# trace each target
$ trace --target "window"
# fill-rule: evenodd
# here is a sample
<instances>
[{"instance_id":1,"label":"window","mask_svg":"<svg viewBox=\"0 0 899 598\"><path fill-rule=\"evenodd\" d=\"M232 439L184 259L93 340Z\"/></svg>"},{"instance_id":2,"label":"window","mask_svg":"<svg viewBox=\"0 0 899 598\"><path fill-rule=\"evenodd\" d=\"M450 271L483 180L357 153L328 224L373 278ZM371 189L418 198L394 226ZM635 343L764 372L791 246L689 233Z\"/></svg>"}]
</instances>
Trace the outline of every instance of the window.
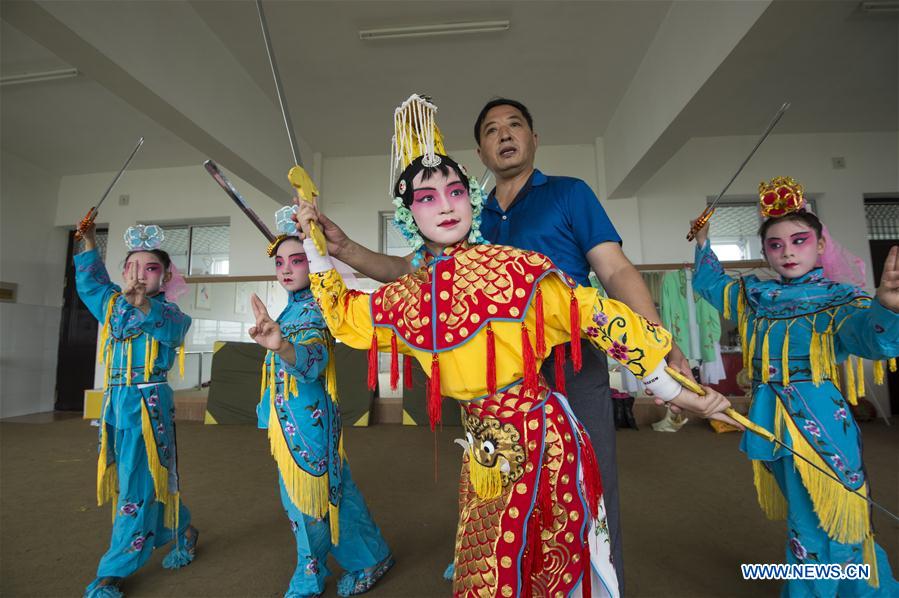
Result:
<instances>
[{"instance_id":1,"label":"window","mask_svg":"<svg viewBox=\"0 0 899 598\"><path fill-rule=\"evenodd\" d=\"M899 239L899 199L878 199L876 200L865 200L865 211L867 222L868 240L888 240Z\"/></svg>"},{"instance_id":2,"label":"window","mask_svg":"<svg viewBox=\"0 0 899 598\"><path fill-rule=\"evenodd\" d=\"M219 224L215 225L199 225L169 226L165 227L165 239L161 248L168 252L173 262L181 272L187 275L225 275L229 274L230 228L229 224Z\"/></svg>"},{"instance_id":3,"label":"window","mask_svg":"<svg viewBox=\"0 0 899 598\"><path fill-rule=\"evenodd\" d=\"M757 201L737 201L719 204L710 220L709 236L711 247L718 258L723 261L739 261L757 259L762 259L761 243L757 233L762 221ZM814 198L805 197L811 212L816 212Z\"/></svg>"},{"instance_id":4,"label":"window","mask_svg":"<svg viewBox=\"0 0 899 598\"><path fill-rule=\"evenodd\" d=\"M380 251L385 254L395 256L406 256L412 252L410 244L393 223L394 212L386 211L379 212L380 224Z\"/></svg>"}]
</instances>

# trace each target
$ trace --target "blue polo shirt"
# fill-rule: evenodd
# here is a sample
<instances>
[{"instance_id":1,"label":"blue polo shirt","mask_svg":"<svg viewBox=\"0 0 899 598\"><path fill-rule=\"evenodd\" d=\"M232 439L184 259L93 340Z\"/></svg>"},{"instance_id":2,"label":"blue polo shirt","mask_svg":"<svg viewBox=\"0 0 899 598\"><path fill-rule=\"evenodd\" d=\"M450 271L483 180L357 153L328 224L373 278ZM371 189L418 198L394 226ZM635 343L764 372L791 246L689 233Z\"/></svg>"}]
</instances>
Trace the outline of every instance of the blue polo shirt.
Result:
<instances>
[{"instance_id":1,"label":"blue polo shirt","mask_svg":"<svg viewBox=\"0 0 899 598\"><path fill-rule=\"evenodd\" d=\"M481 231L487 242L540 252L547 256L561 269L583 286L590 286L589 279L590 266L586 258L587 252L601 242L621 242L621 239L593 191L583 180L569 177L547 176L536 169L505 212L501 209L495 196L495 188L488 196L482 215Z\"/></svg>"}]
</instances>

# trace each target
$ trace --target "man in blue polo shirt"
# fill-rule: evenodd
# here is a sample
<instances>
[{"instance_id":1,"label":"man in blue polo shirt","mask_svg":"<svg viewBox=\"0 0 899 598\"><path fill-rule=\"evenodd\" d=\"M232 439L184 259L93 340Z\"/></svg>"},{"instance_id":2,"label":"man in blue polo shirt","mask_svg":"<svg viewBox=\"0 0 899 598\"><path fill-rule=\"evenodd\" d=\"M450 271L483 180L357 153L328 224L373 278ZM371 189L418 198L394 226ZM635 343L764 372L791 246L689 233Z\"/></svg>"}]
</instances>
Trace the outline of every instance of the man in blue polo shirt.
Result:
<instances>
[{"instance_id":1,"label":"man in blue polo shirt","mask_svg":"<svg viewBox=\"0 0 899 598\"><path fill-rule=\"evenodd\" d=\"M543 253L581 285L589 286L589 271L593 270L608 294L655 323L661 320L641 275L622 252L621 239L593 191L581 179L545 175L533 167L538 140L529 110L518 101L502 98L489 101L480 112L474 127L479 157L495 178L497 187L489 194L482 216L481 232L488 241ZM606 356L586 341L582 341L583 367L577 375L569 362L566 367L566 393L571 407L589 433L597 454L602 480L615 568L623 591L623 562L613 408L610 396ZM683 371L689 371L689 366L682 352L675 346L667 358L669 363ZM555 380L552 363L545 363L542 372L549 381Z\"/></svg>"},{"instance_id":2,"label":"man in blue polo shirt","mask_svg":"<svg viewBox=\"0 0 899 598\"><path fill-rule=\"evenodd\" d=\"M655 323L661 320L642 277L622 252L621 239L595 195L585 182L577 178L548 176L534 168L537 140L531 115L522 103L508 99L497 99L487 103L477 118L474 129L480 159L495 177L496 187L489 195L482 215L481 232L488 242L537 251L545 255L580 284L590 286L588 276L592 268L609 295ZM566 366L566 393L571 407L590 435L598 458L615 568L623 592L623 562L613 408L610 396L606 356L584 339L582 343L583 368L575 375L570 361ZM329 253L367 276L382 282L390 282L411 271L411 255L404 258L376 253L349 239L343 231L323 214L319 213L319 221L328 242ZM686 373L689 366L682 352L675 345L667 359L669 364ZM554 382L553 363L545 363L542 372L550 382Z\"/></svg>"}]
</instances>

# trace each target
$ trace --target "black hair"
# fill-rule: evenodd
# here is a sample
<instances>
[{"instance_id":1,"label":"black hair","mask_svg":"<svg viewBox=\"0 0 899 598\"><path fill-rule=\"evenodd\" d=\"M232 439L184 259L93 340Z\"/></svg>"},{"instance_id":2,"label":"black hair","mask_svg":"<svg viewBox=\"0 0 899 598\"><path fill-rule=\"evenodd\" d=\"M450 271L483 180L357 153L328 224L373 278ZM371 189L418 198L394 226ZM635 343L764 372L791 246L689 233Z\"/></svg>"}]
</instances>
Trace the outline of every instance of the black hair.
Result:
<instances>
[{"instance_id":1,"label":"black hair","mask_svg":"<svg viewBox=\"0 0 899 598\"><path fill-rule=\"evenodd\" d=\"M400 175L394 185L394 196L402 199L404 206L408 208L413 200L413 188L412 181L419 173L423 172L422 180L428 180L438 172L448 177L451 171L456 173L463 185L467 188L469 183L468 175L460 165L448 156L437 154L440 159L440 165L428 167L422 164L423 156L416 158ZM401 182L405 182L403 192L400 191Z\"/></svg>"},{"instance_id":2,"label":"black hair","mask_svg":"<svg viewBox=\"0 0 899 598\"><path fill-rule=\"evenodd\" d=\"M796 221L801 222L814 230L818 239L821 239L823 234L823 225L819 218L814 214L803 208L795 212L792 212L783 216L769 218L764 221L759 228L758 233L763 242L768 231L775 223L787 221Z\"/></svg>"},{"instance_id":3,"label":"black hair","mask_svg":"<svg viewBox=\"0 0 899 598\"><path fill-rule=\"evenodd\" d=\"M530 129L533 131L533 119L527 107L520 102L509 98L496 98L487 102L480 112L476 120L474 127L474 136L479 147L480 146L481 136L481 127L489 111L493 108L499 106L510 106L517 109L523 116L527 122Z\"/></svg>"},{"instance_id":4,"label":"black hair","mask_svg":"<svg viewBox=\"0 0 899 598\"><path fill-rule=\"evenodd\" d=\"M171 263L171 259L169 255L166 251L159 249L136 249L128 252L125 259L126 265L128 261L133 254L144 252L154 254L162 263L166 272L170 271Z\"/></svg>"},{"instance_id":5,"label":"black hair","mask_svg":"<svg viewBox=\"0 0 899 598\"><path fill-rule=\"evenodd\" d=\"M302 240L298 236L294 235L286 235L281 238L276 240L273 245L271 249L271 257L275 257L281 245L285 242L289 240L294 240L302 245Z\"/></svg>"}]
</instances>

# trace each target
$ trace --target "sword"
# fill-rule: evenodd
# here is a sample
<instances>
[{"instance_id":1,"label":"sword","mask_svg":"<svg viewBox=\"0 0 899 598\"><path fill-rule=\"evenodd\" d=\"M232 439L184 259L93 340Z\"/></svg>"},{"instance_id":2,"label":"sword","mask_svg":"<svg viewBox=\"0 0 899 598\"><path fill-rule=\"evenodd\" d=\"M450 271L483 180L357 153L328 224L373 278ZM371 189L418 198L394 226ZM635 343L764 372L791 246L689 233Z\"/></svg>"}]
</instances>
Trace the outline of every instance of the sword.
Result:
<instances>
[{"instance_id":1,"label":"sword","mask_svg":"<svg viewBox=\"0 0 899 598\"><path fill-rule=\"evenodd\" d=\"M95 220L98 214L98 209L106 199L113 188L119 180L144 142L144 138L140 137L136 145L131 153L95 206L91 207L87 214L80 222L75 232L76 241L82 239L84 232Z\"/></svg>"},{"instance_id":2,"label":"sword","mask_svg":"<svg viewBox=\"0 0 899 598\"><path fill-rule=\"evenodd\" d=\"M232 184L220 170L218 166L211 159L203 163L208 172L251 221L262 233L270 243L274 241L276 237L272 232L248 204Z\"/></svg>"},{"instance_id":3,"label":"sword","mask_svg":"<svg viewBox=\"0 0 899 598\"><path fill-rule=\"evenodd\" d=\"M484 193L492 175L492 173L489 169L485 169L485 171L482 176L479 182L479 186Z\"/></svg>"},{"instance_id":4,"label":"sword","mask_svg":"<svg viewBox=\"0 0 899 598\"><path fill-rule=\"evenodd\" d=\"M785 102L776 113L755 145L716 198L709 204L698 218L693 223L686 237L688 241L692 241L695 237L698 231L706 225L714 212L715 207L734 181L744 168L780 120L786 111L790 106L790 102Z\"/></svg>"},{"instance_id":5,"label":"sword","mask_svg":"<svg viewBox=\"0 0 899 598\"><path fill-rule=\"evenodd\" d=\"M256 5L265 46L285 127L289 141L295 165L288 173L288 180L297 191L300 198L307 202L312 203L319 194L316 186L302 165L298 144L296 139L272 45L270 35L261 0L256 0ZM310 235L318 250L321 255L326 255L326 241L321 231L315 222L310 222Z\"/></svg>"},{"instance_id":6,"label":"sword","mask_svg":"<svg viewBox=\"0 0 899 598\"><path fill-rule=\"evenodd\" d=\"M880 510L899 523L899 517L872 499L849 487L836 476L820 467L775 437L773 433L755 423L732 408L728 408L724 413L752 432L781 447L789 452L795 457L803 461L827 477L837 482L841 487L865 501L871 506ZM705 395L704 389L694 381L672 368L666 366L665 370L684 387L701 396Z\"/></svg>"}]
</instances>

